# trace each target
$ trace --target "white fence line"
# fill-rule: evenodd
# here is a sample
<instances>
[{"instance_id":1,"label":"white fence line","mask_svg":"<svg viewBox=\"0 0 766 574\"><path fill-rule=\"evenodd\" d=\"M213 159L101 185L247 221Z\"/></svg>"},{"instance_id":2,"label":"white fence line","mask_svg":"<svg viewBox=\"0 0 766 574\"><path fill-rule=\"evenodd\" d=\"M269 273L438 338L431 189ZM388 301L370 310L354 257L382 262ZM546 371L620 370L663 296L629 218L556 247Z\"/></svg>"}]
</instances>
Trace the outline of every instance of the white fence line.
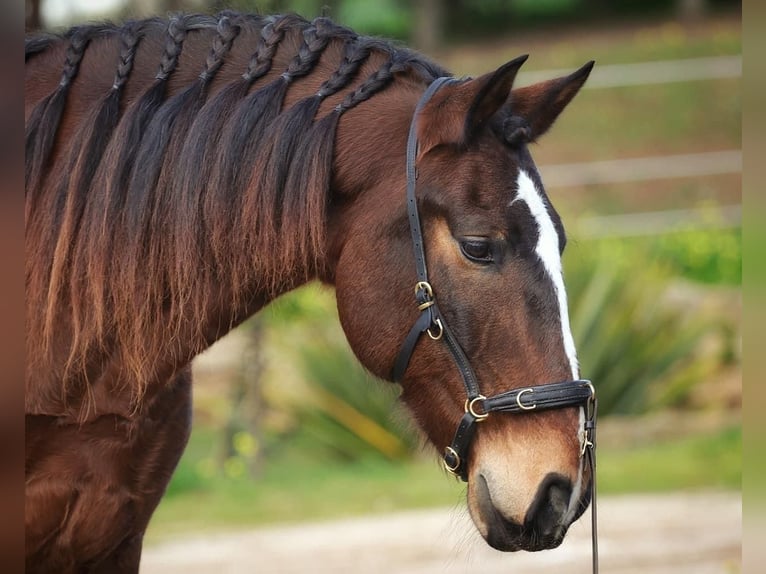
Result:
<instances>
[{"instance_id":1,"label":"white fence line","mask_svg":"<svg viewBox=\"0 0 766 574\"><path fill-rule=\"evenodd\" d=\"M631 237L661 234L692 229L726 229L740 226L742 219L742 206L737 204L723 206L650 212L584 217L577 220L572 235L579 239L595 239L607 237Z\"/></svg>"},{"instance_id":2,"label":"white fence line","mask_svg":"<svg viewBox=\"0 0 766 574\"><path fill-rule=\"evenodd\" d=\"M700 177L714 175L742 173L742 150L725 150L721 151L610 160L579 163L539 165L539 170L546 188L586 185L648 181L684 177Z\"/></svg>"},{"instance_id":3,"label":"white fence line","mask_svg":"<svg viewBox=\"0 0 766 574\"><path fill-rule=\"evenodd\" d=\"M634 182L742 173L742 150L723 150L721 151L622 159L577 163L544 165L539 167L546 188ZM577 221L575 234L578 238L623 237L653 235L693 228L729 228L741 225L741 204L699 209L682 209L653 212L583 217ZM739 78L742 74L742 56L709 57L612 65L596 65L584 88L594 89L730 78ZM519 85L526 85L571 73L571 69L550 69L538 71L522 71L519 75Z\"/></svg>"},{"instance_id":4,"label":"white fence line","mask_svg":"<svg viewBox=\"0 0 766 574\"><path fill-rule=\"evenodd\" d=\"M742 55L730 56L709 57L609 65L596 65L584 87L586 89L608 88L639 85L646 85L716 79L742 77ZM547 70L520 72L518 76L519 85L526 85L570 74L572 69L550 69Z\"/></svg>"}]
</instances>

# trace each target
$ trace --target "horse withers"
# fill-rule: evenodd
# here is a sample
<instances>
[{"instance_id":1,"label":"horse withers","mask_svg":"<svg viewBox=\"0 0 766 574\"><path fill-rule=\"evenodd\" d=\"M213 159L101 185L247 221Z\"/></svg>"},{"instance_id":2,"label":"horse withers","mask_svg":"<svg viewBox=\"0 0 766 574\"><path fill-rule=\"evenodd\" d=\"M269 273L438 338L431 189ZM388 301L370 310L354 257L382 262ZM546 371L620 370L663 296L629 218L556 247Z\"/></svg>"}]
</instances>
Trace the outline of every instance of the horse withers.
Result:
<instances>
[{"instance_id":1,"label":"horse withers","mask_svg":"<svg viewBox=\"0 0 766 574\"><path fill-rule=\"evenodd\" d=\"M556 547L589 503L593 473L583 454L590 444L592 385L580 380L559 258L567 241L561 221L547 196L527 146L544 134L586 81L592 62L568 76L513 90L513 82L525 56L481 77L457 79L421 55L383 40L363 37L322 17L310 22L296 16L258 16L226 12L215 17L195 15L76 27L59 36L41 35L26 39L26 487L27 572L137 572L143 534L188 440L191 398L190 359L281 294L316 278L335 287L341 323L356 357L375 375L401 383L402 399L435 448L445 452L445 465L468 482L468 506L475 525L490 545L501 550L539 550Z\"/></svg>"}]
</instances>

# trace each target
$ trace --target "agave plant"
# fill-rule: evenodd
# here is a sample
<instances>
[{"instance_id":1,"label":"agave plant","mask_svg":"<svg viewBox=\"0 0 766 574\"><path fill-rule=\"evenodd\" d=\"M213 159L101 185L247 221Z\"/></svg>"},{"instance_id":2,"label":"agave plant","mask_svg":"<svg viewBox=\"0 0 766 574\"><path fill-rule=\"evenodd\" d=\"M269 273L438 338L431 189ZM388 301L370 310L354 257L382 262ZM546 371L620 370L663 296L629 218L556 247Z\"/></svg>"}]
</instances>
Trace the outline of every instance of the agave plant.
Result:
<instances>
[{"instance_id":1,"label":"agave plant","mask_svg":"<svg viewBox=\"0 0 766 574\"><path fill-rule=\"evenodd\" d=\"M669 285L677 278L665 267L636 249L627 257L613 253L606 257L601 249L598 254L571 262L567 270L568 289L571 302L573 334L577 341L582 373L597 382L600 413L639 413L655 408L682 405L692 388L720 367L723 357L717 353L704 353L703 342L726 326L708 317L700 317L670 302L666 296Z\"/></svg>"}]
</instances>

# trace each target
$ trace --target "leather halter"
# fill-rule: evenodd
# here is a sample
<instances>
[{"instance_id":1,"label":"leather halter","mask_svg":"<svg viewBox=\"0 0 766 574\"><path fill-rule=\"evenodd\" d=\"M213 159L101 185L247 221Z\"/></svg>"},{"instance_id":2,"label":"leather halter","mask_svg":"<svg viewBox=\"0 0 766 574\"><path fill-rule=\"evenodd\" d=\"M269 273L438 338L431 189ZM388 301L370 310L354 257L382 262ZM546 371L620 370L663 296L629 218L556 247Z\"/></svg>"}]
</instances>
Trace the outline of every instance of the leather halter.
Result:
<instances>
[{"instance_id":1,"label":"leather halter","mask_svg":"<svg viewBox=\"0 0 766 574\"><path fill-rule=\"evenodd\" d=\"M461 375L466 391L465 411L450 445L446 447L443 457L444 466L451 473L467 482L467 463L470 447L479 422L486 420L492 412L501 412L527 415L540 411L570 407L582 407L585 412L585 422L581 430L582 454L591 474L591 506L593 573L598 573L595 436L597 403L593 384L587 380L557 382L515 389L489 397L481 394L478 380L467 357L438 308L434 290L428 280L423 238L416 198L417 171L416 166L418 117L423 107L438 90L445 85L461 81L450 77L440 77L430 84L418 102L410 126L406 154L407 194L407 207L417 274L415 297L420 315L408 333L396 359L392 373L393 380L401 381L418 341L425 331L432 340L445 342Z\"/></svg>"}]
</instances>

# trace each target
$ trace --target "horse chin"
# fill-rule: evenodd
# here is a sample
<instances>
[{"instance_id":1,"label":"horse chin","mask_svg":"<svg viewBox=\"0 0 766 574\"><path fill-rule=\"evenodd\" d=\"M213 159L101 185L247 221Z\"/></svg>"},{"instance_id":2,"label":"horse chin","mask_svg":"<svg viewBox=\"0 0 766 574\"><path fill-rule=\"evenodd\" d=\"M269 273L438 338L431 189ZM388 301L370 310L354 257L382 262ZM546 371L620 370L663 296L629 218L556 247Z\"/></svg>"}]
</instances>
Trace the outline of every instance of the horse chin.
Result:
<instances>
[{"instance_id":1,"label":"horse chin","mask_svg":"<svg viewBox=\"0 0 766 574\"><path fill-rule=\"evenodd\" d=\"M523 524L508 518L501 513L493 503L487 482L481 474L474 478L473 488L469 488L468 508L473 522L488 545L497 550L505 552L527 551L534 552L556 548L562 543L570 525L577 517L569 521L559 523L543 530L530 524L525 520ZM578 517L587 505L587 501L582 501L585 503L577 505L583 509L578 512Z\"/></svg>"}]
</instances>

